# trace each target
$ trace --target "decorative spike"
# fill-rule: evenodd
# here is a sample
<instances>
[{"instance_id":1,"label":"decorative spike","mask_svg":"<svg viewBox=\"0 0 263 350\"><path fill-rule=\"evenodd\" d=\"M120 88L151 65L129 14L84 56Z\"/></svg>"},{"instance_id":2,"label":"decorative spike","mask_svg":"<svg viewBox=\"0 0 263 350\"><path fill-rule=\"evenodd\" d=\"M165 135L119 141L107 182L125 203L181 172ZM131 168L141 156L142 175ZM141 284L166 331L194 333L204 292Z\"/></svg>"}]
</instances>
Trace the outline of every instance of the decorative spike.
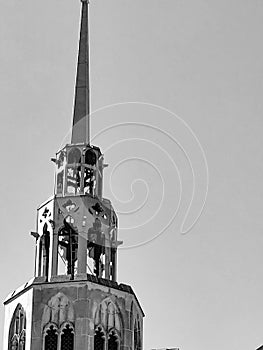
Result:
<instances>
[{"instance_id":1,"label":"decorative spike","mask_svg":"<svg viewBox=\"0 0 263 350\"><path fill-rule=\"evenodd\" d=\"M74 112L73 117L72 136L71 140L72 144L81 143L85 143L89 144L90 140L90 127L89 123L90 115L90 101L89 94L90 96L89 77L89 0L81 0L82 4L82 10L80 30L79 49L76 81L75 94Z\"/></svg>"}]
</instances>

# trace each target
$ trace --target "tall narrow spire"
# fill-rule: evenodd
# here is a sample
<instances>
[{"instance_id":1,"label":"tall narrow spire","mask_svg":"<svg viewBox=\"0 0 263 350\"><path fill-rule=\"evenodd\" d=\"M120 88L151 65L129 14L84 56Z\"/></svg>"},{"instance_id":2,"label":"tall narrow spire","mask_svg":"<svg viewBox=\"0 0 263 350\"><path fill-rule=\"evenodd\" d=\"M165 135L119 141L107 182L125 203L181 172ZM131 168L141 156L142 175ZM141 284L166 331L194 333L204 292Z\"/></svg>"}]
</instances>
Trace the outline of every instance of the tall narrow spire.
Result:
<instances>
[{"instance_id":1,"label":"tall narrow spire","mask_svg":"<svg viewBox=\"0 0 263 350\"><path fill-rule=\"evenodd\" d=\"M75 98L73 118L72 135L71 141L73 144L80 143L90 143L90 102L89 69L89 0L81 0L82 4L82 10L80 30L79 47L77 70L76 82L75 91Z\"/></svg>"}]
</instances>

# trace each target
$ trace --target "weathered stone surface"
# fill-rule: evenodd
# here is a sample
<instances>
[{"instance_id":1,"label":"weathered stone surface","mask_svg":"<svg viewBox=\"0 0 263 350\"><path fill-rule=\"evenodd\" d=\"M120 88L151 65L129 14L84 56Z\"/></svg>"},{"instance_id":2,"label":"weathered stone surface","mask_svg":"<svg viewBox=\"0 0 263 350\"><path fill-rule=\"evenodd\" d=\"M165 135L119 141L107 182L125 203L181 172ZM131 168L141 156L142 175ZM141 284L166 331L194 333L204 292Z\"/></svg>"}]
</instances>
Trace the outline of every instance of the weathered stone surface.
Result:
<instances>
[{"instance_id":1,"label":"weathered stone surface","mask_svg":"<svg viewBox=\"0 0 263 350\"><path fill-rule=\"evenodd\" d=\"M88 315L88 308L89 304L88 300L79 300L74 303L74 307L76 315L78 315L78 317L82 317L86 318Z\"/></svg>"},{"instance_id":2,"label":"weathered stone surface","mask_svg":"<svg viewBox=\"0 0 263 350\"><path fill-rule=\"evenodd\" d=\"M76 350L79 350L88 349L88 337L86 336L77 336L75 342Z\"/></svg>"},{"instance_id":3,"label":"weathered stone surface","mask_svg":"<svg viewBox=\"0 0 263 350\"><path fill-rule=\"evenodd\" d=\"M60 288L60 292L64 294L72 301L76 301L78 298L78 290L77 286L73 286L75 285L71 286L64 286Z\"/></svg>"},{"instance_id":4,"label":"weathered stone surface","mask_svg":"<svg viewBox=\"0 0 263 350\"><path fill-rule=\"evenodd\" d=\"M69 275L56 275L51 277L51 282L66 282L71 280L71 276Z\"/></svg>"},{"instance_id":5,"label":"weathered stone surface","mask_svg":"<svg viewBox=\"0 0 263 350\"><path fill-rule=\"evenodd\" d=\"M35 338L31 340L31 348L29 349L34 350L38 350L42 348L42 339L40 338Z\"/></svg>"},{"instance_id":6,"label":"weathered stone surface","mask_svg":"<svg viewBox=\"0 0 263 350\"><path fill-rule=\"evenodd\" d=\"M42 336L42 334L41 321L33 321L32 324L32 329L31 334L32 338L41 338Z\"/></svg>"},{"instance_id":7,"label":"weathered stone surface","mask_svg":"<svg viewBox=\"0 0 263 350\"><path fill-rule=\"evenodd\" d=\"M143 326L143 313L137 300L130 288L113 288L108 286L106 282L102 284L92 282L87 279L86 281L73 280L60 282L51 282L37 283L30 286L32 297L32 301L30 305L29 298L26 305L23 301L23 294L30 294L30 290L22 291L22 295L13 297L8 301L7 299L6 305L13 310L19 299L26 310L27 308L33 319L27 319L27 328L31 330L27 341L33 341L30 350L38 350L42 348L43 336L43 329L51 322L57 324L59 333L66 320L71 323L75 330L75 350L93 349L94 333L97 325L103 324L107 333L114 327L122 336L121 345L121 349L126 350L131 350L133 345L134 319L138 320L140 325L141 331ZM8 319L8 323L12 314L12 310Z\"/></svg>"},{"instance_id":8,"label":"weathered stone surface","mask_svg":"<svg viewBox=\"0 0 263 350\"><path fill-rule=\"evenodd\" d=\"M78 288L78 300L85 300L89 298L88 292L87 285L83 285L79 287Z\"/></svg>"}]
</instances>

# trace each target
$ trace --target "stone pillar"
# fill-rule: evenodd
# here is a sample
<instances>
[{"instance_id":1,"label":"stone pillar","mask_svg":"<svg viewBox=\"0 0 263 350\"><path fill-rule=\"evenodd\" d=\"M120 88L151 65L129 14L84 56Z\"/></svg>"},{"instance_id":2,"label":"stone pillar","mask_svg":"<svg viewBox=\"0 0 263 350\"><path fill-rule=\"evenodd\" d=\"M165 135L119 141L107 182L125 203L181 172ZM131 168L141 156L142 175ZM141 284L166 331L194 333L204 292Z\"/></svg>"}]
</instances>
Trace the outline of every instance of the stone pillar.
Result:
<instances>
[{"instance_id":1,"label":"stone pillar","mask_svg":"<svg viewBox=\"0 0 263 350\"><path fill-rule=\"evenodd\" d=\"M78 251L77 255L78 259L78 264L77 271L78 269L78 274L85 274L87 270L87 233L86 233L83 231L79 233L78 238Z\"/></svg>"}]
</instances>

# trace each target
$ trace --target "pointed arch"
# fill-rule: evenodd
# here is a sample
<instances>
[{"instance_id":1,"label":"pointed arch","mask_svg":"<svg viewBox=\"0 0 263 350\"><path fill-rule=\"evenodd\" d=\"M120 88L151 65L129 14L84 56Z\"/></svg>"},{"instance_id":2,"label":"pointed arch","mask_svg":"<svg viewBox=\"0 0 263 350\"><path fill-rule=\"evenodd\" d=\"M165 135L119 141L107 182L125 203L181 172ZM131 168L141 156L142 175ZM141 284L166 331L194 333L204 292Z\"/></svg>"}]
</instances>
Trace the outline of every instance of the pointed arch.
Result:
<instances>
[{"instance_id":1,"label":"pointed arch","mask_svg":"<svg viewBox=\"0 0 263 350\"><path fill-rule=\"evenodd\" d=\"M60 332L60 341L61 347L60 345L60 350L73 350L74 348L74 342L75 336L74 331L74 327L71 323L67 322L65 322L62 326Z\"/></svg>"},{"instance_id":2,"label":"pointed arch","mask_svg":"<svg viewBox=\"0 0 263 350\"><path fill-rule=\"evenodd\" d=\"M74 310L72 302L69 299L66 295L60 292L59 292L48 301L48 305L46 305L43 314L42 323L44 324L53 323L57 325L59 329L64 322L71 322L73 325L74 319Z\"/></svg>"},{"instance_id":3,"label":"pointed arch","mask_svg":"<svg viewBox=\"0 0 263 350\"><path fill-rule=\"evenodd\" d=\"M114 301L110 298L106 298L99 304L95 313L95 327L99 325L101 325L107 333L108 332L112 329L116 329L121 335L122 329L122 319L120 311L118 307Z\"/></svg>"},{"instance_id":4,"label":"pointed arch","mask_svg":"<svg viewBox=\"0 0 263 350\"><path fill-rule=\"evenodd\" d=\"M94 350L105 350L105 333L102 327L103 326L98 326L95 331L94 338Z\"/></svg>"},{"instance_id":5,"label":"pointed arch","mask_svg":"<svg viewBox=\"0 0 263 350\"><path fill-rule=\"evenodd\" d=\"M58 346L58 330L57 325L53 323L50 323L45 327L44 332L44 344L43 349L46 350L56 350Z\"/></svg>"},{"instance_id":6,"label":"pointed arch","mask_svg":"<svg viewBox=\"0 0 263 350\"><path fill-rule=\"evenodd\" d=\"M109 332L108 339L108 349L106 350L119 350L120 348L120 338L116 330L112 330Z\"/></svg>"},{"instance_id":7,"label":"pointed arch","mask_svg":"<svg viewBox=\"0 0 263 350\"><path fill-rule=\"evenodd\" d=\"M10 324L9 333L8 350L24 350L25 348L26 336L26 314L21 304L18 304L13 314Z\"/></svg>"}]
</instances>

